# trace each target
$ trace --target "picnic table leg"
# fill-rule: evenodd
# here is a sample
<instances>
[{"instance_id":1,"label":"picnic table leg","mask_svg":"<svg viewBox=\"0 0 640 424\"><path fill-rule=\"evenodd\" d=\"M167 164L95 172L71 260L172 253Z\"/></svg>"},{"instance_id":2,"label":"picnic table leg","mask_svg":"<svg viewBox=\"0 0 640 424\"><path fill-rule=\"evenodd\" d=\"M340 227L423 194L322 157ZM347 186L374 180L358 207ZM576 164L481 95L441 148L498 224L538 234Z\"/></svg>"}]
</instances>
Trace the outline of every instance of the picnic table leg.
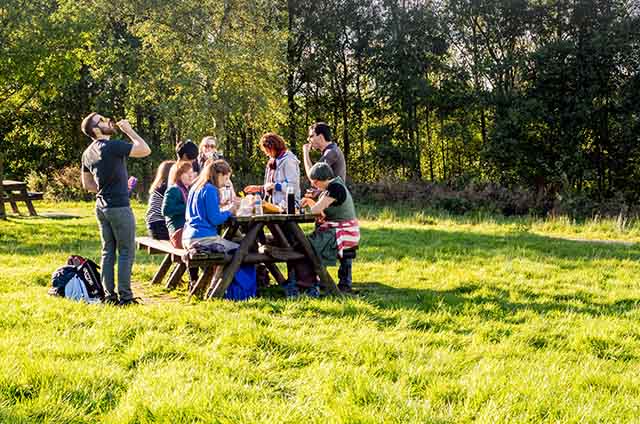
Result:
<instances>
[{"instance_id":1,"label":"picnic table leg","mask_svg":"<svg viewBox=\"0 0 640 424\"><path fill-rule=\"evenodd\" d=\"M226 229L222 237L228 240L232 240L232 239L235 235L239 227L240 226L236 223L226 228Z\"/></svg>"},{"instance_id":2,"label":"picnic table leg","mask_svg":"<svg viewBox=\"0 0 640 424\"><path fill-rule=\"evenodd\" d=\"M267 226L274 237L274 240L282 247L290 247L290 245L284 233L280 227L277 223L268 223Z\"/></svg>"},{"instance_id":3,"label":"picnic table leg","mask_svg":"<svg viewBox=\"0 0 640 424\"><path fill-rule=\"evenodd\" d=\"M157 284L158 284L162 281L170 267L172 263L171 256L171 254L167 254L163 260L159 268L153 277L151 283L152 285Z\"/></svg>"},{"instance_id":4,"label":"picnic table leg","mask_svg":"<svg viewBox=\"0 0 640 424\"><path fill-rule=\"evenodd\" d=\"M173 289L175 288L182 277L187 268L185 264L183 263L179 263L178 265L171 274L169 279L165 287L167 289Z\"/></svg>"},{"instance_id":5,"label":"picnic table leg","mask_svg":"<svg viewBox=\"0 0 640 424\"><path fill-rule=\"evenodd\" d=\"M212 293L212 297L222 297L228 287L231 283L235 274L238 270L244 259L247 255L257 236L264 224L260 222L257 222L251 227L242 241L237 251L235 252L231 261L224 269L222 278L220 281L216 281Z\"/></svg>"},{"instance_id":6,"label":"picnic table leg","mask_svg":"<svg viewBox=\"0 0 640 424\"><path fill-rule=\"evenodd\" d=\"M216 267L215 265L209 265L204 268L203 274L198 278L196 283L190 290L189 295L189 299L199 291L206 285L208 281L211 281L214 275Z\"/></svg>"},{"instance_id":7,"label":"picnic table leg","mask_svg":"<svg viewBox=\"0 0 640 424\"><path fill-rule=\"evenodd\" d=\"M215 272L213 276L210 280L210 284L205 295L207 299L211 299L214 295L216 283L220 278L222 274L224 267L225 266L220 265L215 268Z\"/></svg>"},{"instance_id":8,"label":"picnic table leg","mask_svg":"<svg viewBox=\"0 0 640 424\"><path fill-rule=\"evenodd\" d=\"M290 248L291 246L282 228L276 223L269 223L268 227L277 243L282 247L286 248ZM267 265L267 267L277 281L279 285L283 285L287 283L288 279L291 278L292 265L288 261L287 264L288 277L286 280L275 264L272 264L273 269Z\"/></svg>"},{"instance_id":9,"label":"picnic table leg","mask_svg":"<svg viewBox=\"0 0 640 424\"><path fill-rule=\"evenodd\" d=\"M34 207L32 202L29 198L28 193L26 187L20 190L21 193L25 200L24 200L30 215L31 216L37 216L37 213Z\"/></svg>"},{"instance_id":10,"label":"picnic table leg","mask_svg":"<svg viewBox=\"0 0 640 424\"><path fill-rule=\"evenodd\" d=\"M337 295L339 292L335 283L321 262L318 256L308 240L307 239L302 230L295 222L288 222L287 227L298 243L299 243L302 250L305 255L311 262L314 270L318 276L322 285L332 293Z\"/></svg>"},{"instance_id":11,"label":"picnic table leg","mask_svg":"<svg viewBox=\"0 0 640 424\"><path fill-rule=\"evenodd\" d=\"M279 285L284 285L286 282L286 280L276 264L272 263L267 263L269 264L265 264L267 268L271 273Z\"/></svg>"},{"instance_id":12,"label":"picnic table leg","mask_svg":"<svg viewBox=\"0 0 640 424\"><path fill-rule=\"evenodd\" d=\"M9 189L6 193L7 195L13 211L16 214L20 214L20 212L18 208L17 203L14 198L12 193Z\"/></svg>"}]
</instances>

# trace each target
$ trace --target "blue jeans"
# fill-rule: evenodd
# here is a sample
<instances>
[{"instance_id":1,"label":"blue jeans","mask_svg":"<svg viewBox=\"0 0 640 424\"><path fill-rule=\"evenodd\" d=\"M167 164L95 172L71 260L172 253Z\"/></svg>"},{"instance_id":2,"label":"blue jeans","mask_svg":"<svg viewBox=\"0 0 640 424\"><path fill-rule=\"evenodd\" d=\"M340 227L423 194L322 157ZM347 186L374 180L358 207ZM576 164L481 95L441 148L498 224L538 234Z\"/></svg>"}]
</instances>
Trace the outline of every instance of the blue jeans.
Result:
<instances>
[{"instance_id":1,"label":"blue jeans","mask_svg":"<svg viewBox=\"0 0 640 424\"><path fill-rule=\"evenodd\" d=\"M131 276L132 268L135 257L135 219L131 208L127 207L109 208L96 207L96 215L100 228L102 246L101 269L101 278L106 297L112 299L116 298L114 267L116 258L116 248L118 252L118 294L120 301L126 301L134 298L131 289Z\"/></svg>"},{"instance_id":2,"label":"blue jeans","mask_svg":"<svg viewBox=\"0 0 640 424\"><path fill-rule=\"evenodd\" d=\"M339 285L342 286L352 288L352 258L340 258L339 261L340 261L339 270L338 268Z\"/></svg>"}]
</instances>

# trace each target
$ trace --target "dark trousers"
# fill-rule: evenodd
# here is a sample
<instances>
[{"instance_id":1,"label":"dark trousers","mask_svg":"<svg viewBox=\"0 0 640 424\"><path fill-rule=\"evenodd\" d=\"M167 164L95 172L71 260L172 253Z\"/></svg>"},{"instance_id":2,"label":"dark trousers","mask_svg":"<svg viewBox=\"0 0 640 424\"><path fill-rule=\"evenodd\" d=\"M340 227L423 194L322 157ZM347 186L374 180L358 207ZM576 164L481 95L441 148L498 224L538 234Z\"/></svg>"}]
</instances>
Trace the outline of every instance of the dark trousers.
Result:
<instances>
[{"instance_id":1,"label":"dark trousers","mask_svg":"<svg viewBox=\"0 0 640 424\"><path fill-rule=\"evenodd\" d=\"M351 288L352 286L352 263L353 259L349 258L340 258L340 263L338 271L339 282L339 286Z\"/></svg>"},{"instance_id":2,"label":"dark trousers","mask_svg":"<svg viewBox=\"0 0 640 424\"><path fill-rule=\"evenodd\" d=\"M148 224L148 233L151 238L158 240L169 240L169 234L166 225L165 221L156 221Z\"/></svg>"}]
</instances>

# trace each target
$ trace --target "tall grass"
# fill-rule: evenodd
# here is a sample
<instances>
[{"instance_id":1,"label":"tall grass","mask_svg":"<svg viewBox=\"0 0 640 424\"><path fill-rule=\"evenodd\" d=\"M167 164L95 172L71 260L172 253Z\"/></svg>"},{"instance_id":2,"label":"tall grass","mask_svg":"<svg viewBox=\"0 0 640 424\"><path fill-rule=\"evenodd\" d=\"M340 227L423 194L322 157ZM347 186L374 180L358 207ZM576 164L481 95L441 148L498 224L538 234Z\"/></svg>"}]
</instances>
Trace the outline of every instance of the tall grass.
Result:
<instances>
[{"instance_id":1,"label":"tall grass","mask_svg":"<svg viewBox=\"0 0 640 424\"><path fill-rule=\"evenodd\" d=\"M172 302L150 302L142 306L123 309L108 306L86 305L45 296L51 273L72 252L97 259L99 247L97 226L89 203L41 203L37 210L77 214L77 219L13 217L0 224L0 406L0 422L49 423L107 422L111 423L396 422L505 422L637 422L640 408L640 318L638 284L640 250L635 243L640 239L637 222L620 225L614 220L569 221L564 219L504 218L476 214L459 217L403 208L359 206L363 240L354 268L355 287L360 293L355 297L287 300L275 290L265 297L239 303L219 300L189 303L178 293ZM161 258L138 253L133 278L149 295L161 291L147 285ZM141 234L144 205L135 205ZM590 242L607 239L634 243L630 244Z\"/></svg>"}]
</instances>

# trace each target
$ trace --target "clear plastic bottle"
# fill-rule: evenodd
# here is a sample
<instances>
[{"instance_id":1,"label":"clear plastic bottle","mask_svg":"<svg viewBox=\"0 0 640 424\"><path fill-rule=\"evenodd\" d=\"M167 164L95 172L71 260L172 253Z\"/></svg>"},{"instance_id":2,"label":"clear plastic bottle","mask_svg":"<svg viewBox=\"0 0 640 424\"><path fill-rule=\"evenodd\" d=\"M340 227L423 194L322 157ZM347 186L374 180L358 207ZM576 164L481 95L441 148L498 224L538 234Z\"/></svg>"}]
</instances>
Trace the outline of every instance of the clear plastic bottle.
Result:
<instances>
[{"instance_id":1,"label":"clear plastic bottle","mask_svg":"<svg viewBox=\"0 0 640 424\"><path fill-rule=\"evenodd\" d=\"M257 195L255 200L254 207L254 214L258 216L259 216L263 215L263 211L262 198L258 195Z\"/></svg>"}]
</instances>

